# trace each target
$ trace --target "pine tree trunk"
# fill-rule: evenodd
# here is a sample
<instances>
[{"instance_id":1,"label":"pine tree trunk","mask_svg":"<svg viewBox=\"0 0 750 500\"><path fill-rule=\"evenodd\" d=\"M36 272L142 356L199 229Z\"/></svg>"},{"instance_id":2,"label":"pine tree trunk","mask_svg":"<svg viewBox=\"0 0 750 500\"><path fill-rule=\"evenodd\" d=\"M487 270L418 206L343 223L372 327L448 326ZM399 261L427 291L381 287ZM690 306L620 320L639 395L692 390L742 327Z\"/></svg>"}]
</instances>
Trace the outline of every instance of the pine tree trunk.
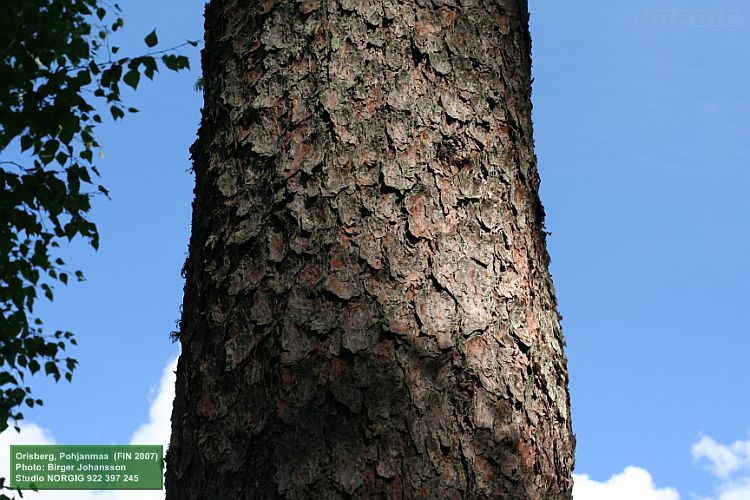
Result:
<instances>
[{"instance_id":1,"label":"pine tree trunk","mask_svg":"<svg viewBox=\"0 0 750 500\"><path fill-rule=\"evenodd\" d=\"M574 439L571 429L566 361L546 249L532 135L530 91L530 43L526 0L376 0L266 1L213 0L206 9L206 46L203 57L205 103L202 125L193 152L196 181L193 224L180 335L182 344L166 482L168 499L355 498L448 498L571 499Z\"/></svg>"}]
</instances>

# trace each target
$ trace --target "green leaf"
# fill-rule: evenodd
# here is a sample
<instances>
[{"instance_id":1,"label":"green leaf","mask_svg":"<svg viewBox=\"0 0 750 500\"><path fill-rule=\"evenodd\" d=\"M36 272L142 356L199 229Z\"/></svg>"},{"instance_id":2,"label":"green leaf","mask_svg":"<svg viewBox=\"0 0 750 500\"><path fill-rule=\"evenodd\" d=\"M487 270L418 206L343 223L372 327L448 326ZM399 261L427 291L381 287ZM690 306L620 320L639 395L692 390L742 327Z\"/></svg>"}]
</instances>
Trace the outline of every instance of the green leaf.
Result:
<instances>
[{"instance_id":1,"label":"green leaf","mask_svg":"<svg viewBox=\"0 0 750 500\"><path fill-rule=\"evenodd\" d=\"M189 69L189 59L185 56L168 54L161 57L165 66L169 69L174 71L178 71L182 69Z\"/></svg>"},{"instance_id":2,"label":"green leaf","mask_svg":"<svg viewBox=\"0 0 750 500\"><path fill-rule=\"evenodd\" d=\"M137 89L138 84L140 79L140 73L136 70L130 70L124 75L123 80L125 83L134 89Z\"/></svg>"},{"instance_id":3,"label":"green leaf","mask_svg":"<svg viewBox=\"0 0 750 500\"><path fill-rule=\"evenodd\" d=\"M77 73L76 77L77 79L77 83L82 86L88 85L92 82L91 71L82 70Z\"/></svg>"},{"instance_id":4,"label":"green leaf","mask_svg":"<svg viewBox=\"0 0 750 500\"><path fill-rule=\"evenodd\" d=\"M145 37L144 40L146 44L149 48L151 48L157 45L158 41L158 37L157 36L155 28L154 30Z\"/></svg>"},{"instance_id":5,"label":"green leaf","mask_svg":"<svg viewBox=\"0 0 750 500\"><path fill-rule=\"evenodd\" d=\"M157 70L157 64L155 58L148 56L143 58L143 63L145 68L144 73L146 77L152 80L154 75Z\"/></svg>"},{"instance_id":6,"label":"green leaf","mask_svg":"<svg viewBox=\"0 0 750 500\"><path fill-rule=\"evenodd\" d=\"M45 363L45 374L47 375L51 375L56 379L54 380L59 380L60 376L60 372L59 369L54 361L49 361Z\"/></svg>"},{"instance_id":7,"label":"green leaf","mask_svg":"<svg viewBox=\"0 0 750 500\"><path fill-rule=\"evenodd\" d=\"M61 166L64 166L67 161L69 157L67 154L61 152L57 154L56 159Z\"/></svg>"},{"instance_id":8,"label":"green leaf","mask_svg":"<svg viewBox=\"0 0 750 500\"><path fill-rule=\"evenodd\" d=\"M6 372L0 372L0 386L9 383L18 384L18 382L10 373Z\"/></svg>"},{"instance_id":9,"label":"green leaf","mask_svg":"<svg viewBox=\"0 0 750 500\"><path fill-rule=\"evenodd\" d=\"M123 110L116 106L111 106L110 109L111 114L114 120L115 119L116 120L124 117L124 113Z\"/></svg>"}]
</instances>

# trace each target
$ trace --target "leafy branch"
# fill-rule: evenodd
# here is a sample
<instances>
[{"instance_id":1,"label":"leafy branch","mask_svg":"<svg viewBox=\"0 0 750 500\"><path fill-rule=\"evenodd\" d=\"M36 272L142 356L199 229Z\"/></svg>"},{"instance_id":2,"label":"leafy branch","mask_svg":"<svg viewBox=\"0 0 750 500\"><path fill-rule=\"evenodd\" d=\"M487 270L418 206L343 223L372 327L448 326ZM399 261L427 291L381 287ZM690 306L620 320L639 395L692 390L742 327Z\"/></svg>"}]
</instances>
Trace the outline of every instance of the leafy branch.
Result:
<instances>
[{"instance_id":1,"label":"leafy branch","mask_svg":"<svg viewBox=\"0 0 750 500\"><path fill-rule=\"evenodd\" d=\"M41 319L34 314L34 306L39 295L53 301L55 284L85 279L81 271L70 271L55 253L65 239L84 238L95 250L99 244L99 234L89 215L93 195L108 195L107 188L95 181L99 176L94 153L100 146L95 137L96 126L103 121L99 109L106 109L115 121L137 110L124 104L120 94L122 83L136 90L143 76L152 80L160 68L177 71L189 68L189 57L177 53L181 48L198 45L196 41L187 41L169 48L152 51L159 43L155 29L143 39L149 52L140 56L112 58L121 49L109 43L113 34L124 26L120 6L100 0L4 0L0 26L0 130L0 176L0 433L12 422L17 430L23 415L19 408L43 405L42 400L33 397L25 378L36 373L70 381L78 362L65 354L66 348L76 343L73 333L65 331L44 332ZM20 155L29 155L29 161L16 161ZM0 489L6 488L0 480Z\"/></svg>"}]
</instances>

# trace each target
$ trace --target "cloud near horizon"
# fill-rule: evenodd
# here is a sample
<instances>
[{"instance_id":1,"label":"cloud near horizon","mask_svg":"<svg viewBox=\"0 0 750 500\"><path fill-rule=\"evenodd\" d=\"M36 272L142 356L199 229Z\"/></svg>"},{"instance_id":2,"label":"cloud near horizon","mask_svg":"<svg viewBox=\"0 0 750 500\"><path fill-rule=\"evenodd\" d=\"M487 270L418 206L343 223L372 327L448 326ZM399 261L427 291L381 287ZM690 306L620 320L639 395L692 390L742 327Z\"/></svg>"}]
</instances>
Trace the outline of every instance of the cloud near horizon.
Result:
<instances>
[{"instance_id":1,"label":"cloud near horizon","mask_svg":"<svg viewBox=\"0 0 750 500\"><path fill-rule=\"evenodd\" d=\"M615 474L606 481L600 482L591 479L585 474L574 474L574 485L573 496L574 500L679 500L680 496L674 488L657 488L654 484L653 479L649 472L644 469L633 466L627 466L621 473Z\"/></svg>"},{"instance_id":2,"label":"cloud near horizon","mask_svg":"<svg viewBox=\"0 0 750 500\"><path fill-rule=\"evenodd\" d=\"M708 462L708 470L719 480L715 500L750 500L750 439L736 441L728 445L720 444L710 437L704 435L692 448L692 455L695 460Z\"/></svg>"}]
</instances>

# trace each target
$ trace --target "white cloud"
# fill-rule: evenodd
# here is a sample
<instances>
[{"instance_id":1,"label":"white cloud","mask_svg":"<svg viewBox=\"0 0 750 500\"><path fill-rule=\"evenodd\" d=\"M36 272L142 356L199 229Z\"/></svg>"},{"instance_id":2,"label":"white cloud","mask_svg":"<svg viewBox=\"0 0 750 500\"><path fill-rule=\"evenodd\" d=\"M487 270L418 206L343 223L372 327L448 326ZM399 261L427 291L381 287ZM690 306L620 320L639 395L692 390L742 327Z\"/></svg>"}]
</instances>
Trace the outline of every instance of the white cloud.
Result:
<instances>
[{"instance_id":1,"label":"white cloud","mask_svg":"<svg viewBox=\"0 0 750 500\"><path fill-rule=\"evenodd\" d=\"M17 444L39 445L56 444L49 430L40 427L32 423L21 423L19 427L21 430L20 435L12 426L0 435L0 476L7 478L9 477L10 459L9 446Z\"/></svg>"},{"instance_id":2,"label":"white cloud","mask_svg":"<svg viewBox=\"0 0 750 500\"><path fill-rule=\"evenodd\" d=\"M692 452L693 458L697 460L706 459L710 462L710 468L715 475L721 478L727 478L734 473L742 469L746 469L750 473L750 440L744 441L736 441L730 445L723 445L718 443L709 437L705 436L692 446Z\"/></svg>"},{"instance_id":3,"label":"white cloud","mask_svg":"<svg viewBox=\"0 0 750 500\"><path fill-rule=\"evenodd\" d=\"M163 372L150 407L148 420L136 429L130 440L130 444L163 444L166 449L170 436L170 417L175 391L175 371L177 359L175 358L168 363ZM164 500L164 491L138 490L92 491L88 490L72 491L45 490L37 493L24 491L24 499L37 500ZM0 476L9 478L9 459L8 446L12 444L57 444L51 432L32 423L24 423L19 426L21 430L20 434L11 428L0 435Z\"/></svg>"},{"instance_id":4,"label":"white cloud","mask_svg":"<svg viewBox=\"0 0 750 500\"><path fill-rule=\"evenodd\" d=\"M573 496L574 500L679 500L680 496L674 488L658 488L654 485L653 480L649 472L639 467L628 466L621 473L613 475L610 479L604 482L600 482L590 479L587 475L574 474L574 485Z\"/></svg>"},{"instance_id":5,"label":"white cloud","mask_svg":"<svg viewBox=\"0 0 750 500\"><path fill-rule=\"evenodd\" d=\"M716 493L716 500L750 500L750 440L744 441L740 440L728 445L718 443L710 437L705 436L692 446L692 455L695 460L706 460L710 471L720 480Z\"/></svg>"},{"instance_id":6,"label":"white cloud","mask_svg":"<svg viewBox=\"0 0 750 500\"><path fill-rule=\"evenodd\" d=\"M152 402L149 412L149 420L138 428L131 437L130 444L163 444L166 450L170 438L171 428L170 420L173 402L175 395L175 373L177 362L177 358L175 358L164 368L159 385L156 391L156 395Z\"/></svg>"},{"instance_id":7,"label":"white cloud","mask_svg":"<svg viewBox=\"0 0 750 500\"><path fill-rule=\"evenodd\" d=\"M747 477L739 482L733 482L724 484L720 489L719 495L717 500L750 500L750 477Z\"/></svg>"}]
</instances>

